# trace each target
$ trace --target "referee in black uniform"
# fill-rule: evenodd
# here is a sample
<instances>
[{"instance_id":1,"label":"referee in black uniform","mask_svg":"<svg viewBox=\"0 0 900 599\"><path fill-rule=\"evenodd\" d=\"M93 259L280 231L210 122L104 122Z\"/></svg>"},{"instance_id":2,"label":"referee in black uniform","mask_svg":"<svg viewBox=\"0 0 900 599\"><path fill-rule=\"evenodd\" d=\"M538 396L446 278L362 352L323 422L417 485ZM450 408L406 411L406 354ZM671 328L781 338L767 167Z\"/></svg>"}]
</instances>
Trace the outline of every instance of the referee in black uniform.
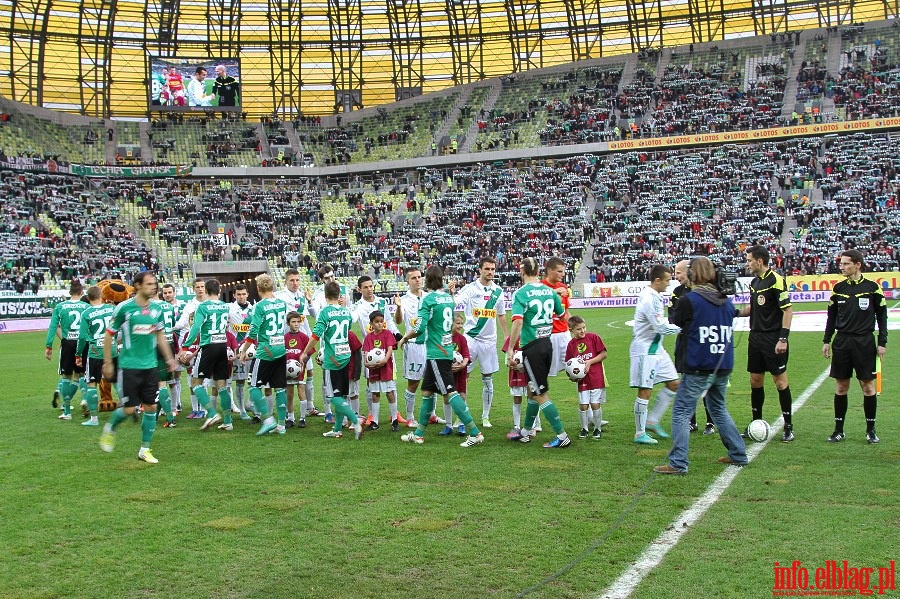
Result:
<instances>
[{"instance_id":1,"label":"referee in black uniform","mask_svg":"<svg viewBox=\"0 0 900 599\"><path fill-rule=\"evenodd\" d=\"M678 262L674 269L674 278L680 283L672 292L668 312L668 321L673 324L677 313L679 300L691 291L691 283L687 275L690 264L690 260L685 259ZM715 426L710 415L705 403L705 393L703 397L706 416L706 423L703 435L715 434ZM690 432L696 432L698 429L696 421L696 411L691 415L690 424ZM676 347L682 339L680 335L676 341Z\"/></svg>"},{"instance_id":2,"label":"referee in black uniform","mask_svg":"<svg viewBox=\"0 0 900 599\"><path fill-rule=\"evenodd\" d=\"M225 65L218 65L215 69L216 77L212 91L213 95L218 96L218 106L222 107L227 106L233 107L237 105L237 97L239 89L239 83L235 78L227 74Z\"/></svg>"},{"instance_id":3,"label":"referee in black uniform","mask_svg":"<svg viewBox=\"0 0 900 599\"><path fill-rule=\"evenodd\" d=\"M756 245L746 249L746 267L754 275L750 285L750 304L740 309L738 316L750 316L750 327L747 369L750 375L752 420L762 419L765 396L764 380L766 371L771 374L778 393L782 416L784 421L782 442L788 443L794 440L792 421L792 397L787 375L788 352L788 340L792 318L792 306L784 277L769 268L770 253L764 246Z\"/></svg>"},{"instance_id":4,"label":"referee in black uniform","mask_svg":"<svg viewBox=\"0 0 900 599\"><path fill-rule=\"evenodd\" d=\"M877 399L874 380L876 376L876 357L884 358L888 333L887 326L887 306L881 287L875 282L862 276L863 254L857 250L848 250L841 253L840 270L847 279L834 285L830 299L822 353L827 358L832 357L830 376L837 380L834 398L835 429L827 442L839 442L844 440L844 422L848 406L848 395L850 379L854 371L862 389L864 397L863 406L866 422L866 440L871 444L880 442L875 430ZM876 323L878 327L877 347L873 334ZM831 343L836 330L837 334Z\"/></svg>"}]
</instances>

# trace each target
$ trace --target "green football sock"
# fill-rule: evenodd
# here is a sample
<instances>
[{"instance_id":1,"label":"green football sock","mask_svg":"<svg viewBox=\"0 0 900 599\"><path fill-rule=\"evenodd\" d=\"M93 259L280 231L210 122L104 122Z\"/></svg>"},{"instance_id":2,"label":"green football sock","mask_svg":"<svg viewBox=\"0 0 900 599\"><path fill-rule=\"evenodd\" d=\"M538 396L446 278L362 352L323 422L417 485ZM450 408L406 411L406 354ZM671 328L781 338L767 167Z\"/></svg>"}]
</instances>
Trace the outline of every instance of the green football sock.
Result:
<instances>
[{"instance_id":1,"label":"green football sock","mask_svg":"<svg viewBox=\"0 0 900 599\"><path fill-rule=\"evenodd\" d=\"M554 431L558 435L564 432L564 430L559 413L558 409L552 401L548 400L540 405L540 409L548 420Z\"/></svg>"},{"instance_id":2,"label":"green football sock","mask_svg":"<svg viewBox=\"0 0 900 599\"><path fill-rule=\"evenodd\" d=\"M155 409L153 412L145 411L143 415L141 424L142 434L142 441L141 446L145 448L149 448L156 428L157 412Z\"/></svg>"},{"instance_id":3,"label":"green football sock","mask_svg":"<svg viewBox=\"0 0 900 599\"><path fill-rule=\"evenodd\" d=\"M125 412L124 408L120 407L115 410L112 413L108 424L113 431L118 427L121 422L125 420L128 416Z\"/></svg>"},{"instance_id":4,"label":"green football sock","mask_svg":"<svg viewBox=\"0 0 900 599\"><path fill-rule=\"evenodd\" d=\"M202 385L198 385L192 388L197 399L200 404L207 413L207 418L211 418L216 414L216 410L206 389Z\"/></svg>"},{"instance_id":5,"label":"green football sock","mask_svg":"<svg viewBox=\"0 0 900 599\"><path fill-rule=\"evenodd\" d=\"M61 377L58 381L56 389L59 395L61 399L65 394L65 390L68 382L68 378Z\"/></svg>"},{"instance_id":6,"label":"green football sock","mask_svg":"<svg viewBox=\"0 0 900 599\"><path fill-rule=\"evenodd\" d=\"M286 391L283 389L277 389L275 393L275 402L277 410L277 419L279 425L284 426L287 412L287 406Z\"/></svg>"},{"instance_id":7,"label":"green football sock","mask_svg":"<svg viewBox=\"0 0 900 599\"><path fill-rule=\"evenodd\" d=\"M434 394L430 395L423 395L420 407L420 411L418 423L415 433L416 436L423 436L430 419L431 413L434 410L435 402Z\"/></svg>"},{"instance_id":8,"label":"green football sock","mask_svg":"<svg viewBox=\"0 0 900 599\"><path fill-rule=\"evenodd\" d=\"M226 387L218 389L219 407L223 415L223 420L224 424L232 424L232 402L229 389Z\"/></svg>"},{"instance_id":9,"label":"green football sock","mask_svg":"<svg viewBox=\"0 0 900 599\"><path fill-rule=\"evenodd\" d=\"M158 401L166 415L167 421L170 422L174 421L174 415L172 411L172 405L170 393L167 387L159 389L158 396Z\"/></svg>"},{"instance_id":10,"label":"green football sock","mask_svg":"<svg viewBox=\"0 0 900 599\"><path fill-rule=\"evenodd\" d=\"M63 399L64 414L71 414L71 403L74 395L78 388L77 384L73 383L69 380L66 380L63 385L63 391L62 395Z\"/></svg>"},{"instance_id":11,"label":"green football sock","mask_svg":"<svg viewBox=\"0 0 900 599\"><path fill-rule=\"evenodd\" d=\"M471 436L476 436L481 433L474 422L467 405L460 395L457 393L453 393L449 399L449 403L452 408L454 413L467 428Z\"/></svg>"},{"instance_id":12,"label":"green football sock","mask_svg":"<svg viewBox=\"0 0 900 599\"><path fill-rule=\"evenodd\" d=\"M344 416L352 415L352 410L346 400L340 396L335 396L331 398L331 405L334 417L333 432L341 432L343 427L343 422Z\"/></svg>"},{"instance_id":13,"label":"green football sock","mask_svg":"<svg viewBox=\"0 0 900 599\"><path fill-rule=\"evenodd\" d=\"M264 395L262 389L257 387L252 387L249 394L251 401L253 404L255 413L263 419L265 419L272 416L272 412L268 410L268 405Z\"/></svg>"},{"instance_id":14,"label":"green football sock","mask_svg":"<svg viewBox=\"0 0 900 599\"><path fill-rule=\"evenodd\" d=\"M82 392L82 396L86 395L88 388L89 388L86 379L83 377L79 377L77 383L78 389Z\"/></svg>"},{"instance_id":15,"label":"green football sock","mask_svg":"<svg viewBox=\"0 0 900 599\"><path fill-rule=\"evenodd\" d=\"M90 413L92 417L98 417L98 390L94 387L89 387L86 393L85 398L87 402Z\"/></svg>"},{"instance_id":16,"label":"green football sock","mask_svg":"<svg viewBox=\"0 0 900 599\"><path fill-rule=\"evenodd\" d=\"M523 422L523 428L529 430L533 427L535 419L538 415L540 409L538 402L530 398L527 401L525 418Z\"/></svg>"}]
</instances>

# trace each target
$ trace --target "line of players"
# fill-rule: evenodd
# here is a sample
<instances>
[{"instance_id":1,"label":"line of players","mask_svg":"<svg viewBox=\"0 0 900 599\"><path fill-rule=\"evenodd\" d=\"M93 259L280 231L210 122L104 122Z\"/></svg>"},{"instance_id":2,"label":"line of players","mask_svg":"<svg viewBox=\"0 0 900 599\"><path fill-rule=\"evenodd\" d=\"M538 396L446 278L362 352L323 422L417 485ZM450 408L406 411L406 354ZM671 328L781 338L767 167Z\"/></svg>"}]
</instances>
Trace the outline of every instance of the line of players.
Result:
<instances>
[{"instance_id":1,"label":"line of players","mask_svg":"<svg viewBox=\"0 0 900 599\"><path fill-rule=\"evenodd\" d=\"M170 285L162 291L164 337L183 365L191 364L192 415L206 418L201 428L232 429L230 379L235 380L235 404L242 419L249 419L244 384L250 378L252 410L262 424L259 434L283 433L294 424L294 395L300 402L300 427L307 415L320 415L314 404L311 373L316 344L328 334L318 361L324 370L325 416L335 427L324 435L340 438L345 420L361 436L358 380L346 368L355 354L357 370L363 358L379 348L379 359L368 362L368 430L379 429L380 394L388 397L392 431L403 425L424 432L414 416L415 395L429 362L417 321L424 297L421 272L414 267L406 272L408 292L394 297L395 315L390 319L387 299L375 296L373 282L367 276L359 279L360 300L347 309L347 290L334 283L334 271L326 267L320 274L324 284L313 294L299 292L299 273L288 270L284 289L276 294L270 277L264 275L257 281L262 300L253 307L247 301L247 288L237 287L233 304L218 301L218 281L195 281L195 299L180 307ZM451 369L455 388L464 395L466 375L479 361L483 380L482 428L491 428L489 416L493 400L493 374L500 369L496 349L498 320L506 341L515 430L509 436L521 440L521 403L532 375L516 344L510 352L506 328L504 292L493 282L495 262L481 259L478 279L462 288L451 301L464 305L464 313L452 319L453 335L446 340L459 357ZM787 343L791 312L784 279L769 269L765 248L748 249L748 267L754 274L750 304L735 315L752 317L748 367L751 373L753 419L761 417L762 370L773 372L785 421L782 442L793 441L789 388L786 383ZM662 347L662 337L680 331L663 318L661 292L666 289L672 274L660 265L651 271L651 284L639 299L631 352L631 385L639 390L635 405L636 443L656 444L646 429L667 437L659 422L677 386L678 375ZM549 337L553 353L546 374L554 377L568 358L581 357L587 376L578 384L582 438L589 435L589 420L593 417L594 437L600 439L605 388L602 365L607 350L598 336L586 332L583 319L568 316L568 289L562 281L564 264L553 257L546 262L544 285L554 290L563 308L558 312L548 304L546 311L554 320L541 333ZM87 295L93 312L82 320L76 348L65 342L61 354L61 369L88 344L90 358L105 352L95 323L108 322L112 314L92 288ZM179 405L171 405L171 397L180 398L179 377L167 375L168 364L159 362L159 402L167 417L166 426L174 426ZM393 348L404 344L405 418L398 411L394 379ZM447 400L442 419L431 409L423 416L431 423L446 424L440 434L467 434L465 425L450 425L454 409ZM92 416L84 425L97 425L95 387L100 377L87 375L85 399ZM64 376L59 387L64 409L62 419L71 419L71 399L78 385ZM671 312L691 284L686 260L676 266L675 273L682 286L675 290ZM841 262L849 281L867 281L860 277L861 262L853 254ZM864 381L868 442L877 443L869 389ZM836 430L828 441L843 440L843 416L835 394ZM651 413L646 410L653 385L667 383ZM830 334L844 326L836 309L829 311ZM874 309L885 308L878 291L864 287ZM877 355L883 355L887 329L876 319L880 329ZM849 376L842 366L832 373L838 380L838 391ZM290 355L296 376L289 383L284 365ZM73 284L71 304L80 304L80 291ZM364 341L350 331L353 320L358 323ZM78 312L76 305L62 305L61 313ZM315 330L310 329L307 315L317 316ZM539 417L524 430L540 430ZM406 325L407 336L400 340L399 323ZM180 330L183 349L179 350L175 337ZM48 354L56 327L51 325ZM212 381L212 398L204 384ZM64 327L69 342L74 332ZM256 360L247 359L255 348Z\"/></svg>"}]
</instances>

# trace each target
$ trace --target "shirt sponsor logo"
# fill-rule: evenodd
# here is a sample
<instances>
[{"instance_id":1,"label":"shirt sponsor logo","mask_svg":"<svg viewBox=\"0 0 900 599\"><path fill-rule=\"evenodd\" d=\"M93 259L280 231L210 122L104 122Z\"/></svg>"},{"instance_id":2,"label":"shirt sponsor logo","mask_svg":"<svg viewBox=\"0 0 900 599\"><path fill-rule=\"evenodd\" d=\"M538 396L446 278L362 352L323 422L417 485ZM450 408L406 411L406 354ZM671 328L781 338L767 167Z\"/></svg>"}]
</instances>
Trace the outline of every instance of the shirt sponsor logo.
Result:
<instances>
[{"instance_id":1,"label":"shirt sponsor logo","mask_svg":"<svg viewBox=\"0 0 900 599\"><path fill-rule=\"evenodd\" d=\"M133 334L142 335L148 335L154 333L154 326L147 324L134 324L131 330Z\"/></svg>"},{"instance_id":2,"label":"shirt sponsor logo","mask_svg":"<svg viewBox=\"0 0 900 599\"><path fill-rule=\"evenodd\" d=\"M484 308L474 308L472 313L475 318L495 318L497 314L496 310L492 309Z\"/></svg>"},{"instance_id":3,"label":"shirt sponsor logo","mask_svg":"<svg viewBox=\"0 0 900 599\"><path fill-rule=\"evenodd\" d=\"M239 333L245 333L249 332L250 328L250 324L233 324L232 327L233 331Z\"/></svg>"}]
</instances>

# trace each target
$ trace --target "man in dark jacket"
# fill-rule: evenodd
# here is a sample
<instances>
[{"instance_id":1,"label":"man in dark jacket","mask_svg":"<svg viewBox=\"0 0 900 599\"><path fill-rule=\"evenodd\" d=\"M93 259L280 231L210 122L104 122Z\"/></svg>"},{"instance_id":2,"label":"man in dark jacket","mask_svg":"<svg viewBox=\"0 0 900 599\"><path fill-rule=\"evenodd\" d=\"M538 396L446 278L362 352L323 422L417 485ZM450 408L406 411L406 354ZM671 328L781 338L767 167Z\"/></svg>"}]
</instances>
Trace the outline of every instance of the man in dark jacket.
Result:
<instances>
[{"instance_id":1,"label":"man in dark jacket","mask_svg":"<svg viewBox=\"0 0 900 599\"><path fill-rule=\"evenodd\" d=\"M734 365L733 327L734 305L715 287L716 275L715 268L706 257L693 259L688 272L692 291L679 300L672 323L681 327L675 357L676 367L683 377L675 398L672 414L672 430L673 444L669 454L669 463L655 468L656 472L663 474L685 474L688 470L689 421L700 397L706 390L706 406L728 452L727 456L719 458L719 462L727 465L744 466L748 461L744 442L725 406L725 397L729 378Z\"/></svg>"}]
</instances>

